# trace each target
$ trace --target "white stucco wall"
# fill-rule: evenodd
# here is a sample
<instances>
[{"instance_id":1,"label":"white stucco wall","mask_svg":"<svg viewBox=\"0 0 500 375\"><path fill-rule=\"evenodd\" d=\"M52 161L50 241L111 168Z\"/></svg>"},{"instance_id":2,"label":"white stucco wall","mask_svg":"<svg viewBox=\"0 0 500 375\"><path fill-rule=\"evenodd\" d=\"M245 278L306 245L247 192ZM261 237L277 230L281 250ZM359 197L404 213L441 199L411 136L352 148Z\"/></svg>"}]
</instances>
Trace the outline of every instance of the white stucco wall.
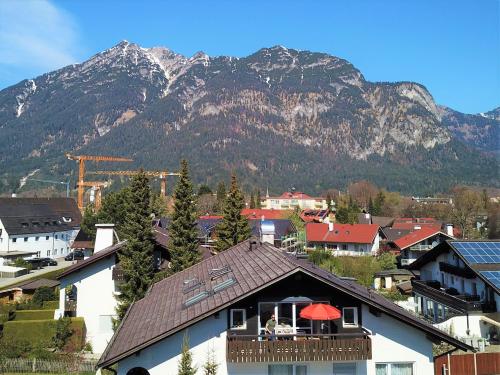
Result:
<instances>
[{"instance_id":1,"label":"white stucco wall","mask_svg":"<svg viewBox=\"0 0 500 375\"><path fill-rule=\"evenodd\" d=\"M77 289L77 307L76 316L84 318L87 332L87 341L91 343L94 353L102 353L106 347L113 334L112 325L112 317L116 316L116 304L114 281L112 279L112 270L115 265L115 256L110 256L88 266L61 279L60 309L55 311L55 317L58 318L63 310L64 296L64 288L67 286L75 285Z\"/></svg>"},{"instance_id":2,"label":"white stucco wall","mask_svg":"<svg viewBox=\"0 0 500 375\"><path fill-rule=\"evenodd\" d=\"M227 311L222 311L217 319L213 315L207 318L190 327L189 329L181 331L166 339L148 348L142 350L139 355L133 355L125 359L119 363L118 370L118 375L126 375L127 371L134 367L144 367L153 375L177 374L178 364L181 357L181 351L184 334L187 333L194 364L199 367L197 374L203 374L201 366L206 362L208 351L213 349L216 360L220 364L218 374L221 375L227 374L226 361L226 345Z\"/></svg>"},{"instance_id":3,"label":"white stucco wall","mask_svg":"<svg viewBox=\"0 0 500 375\"><path fill-rule=\"evenodd\" d=\"M5 253L17 251L39 252L41 257L45 257L58 258L67 255L71 250L71 245L78 232L78 229L73 229L65 231L60 231L44 233L38 233L18 235L10 235L7 233L0 219L0 228L1 232L0 239L0 253ZM28 241L24 241L26 237ZM16 238L15 242L12 240Z\"/></svg>"},{"instance_id":4,"label":"white stucco wall","mask_svg":"<svg viewBox=\"0 0 500 375\"><path fill-rule=\"evenodd\" d=\"M367 375L375 375L375 363L386 362L410 362L414 363L414 375L420 375L433 374L434 369L433 364L432 345L431 341L427 339L425 333L384 314L378 317L370 313L367 305L363 305L362 310L363 326L371 332L372 348L372 360L367 361Z\"/></svg>"},{"instance_id":5,"label":"white stucco wall","mask_svg":"<svg viewBox=\"0 0 500 375\"><path fill-rule=\"evenodd\" d=\"M372 360L356 362L356 375L375 375L375 363L410 362L414 364L415 375L427 375L433 373L433 367L432 344L421 331L384 314L378 317L371 314L366 304L362 310L363 326L372 332ZM218 375L252 375L268 373L268 363L242 364L226 363L226 337L227 313L223 311L217 320L212 316L192 326L187 330L190 340L190 347L193 357L193 362L198 368L198 374L202 374L202 366L206 360L208 350L213 349L219 366ZM176 374L181 354L182 339L186 331L184 330L147 348L141 350L139 355L133 355L119 362L118 375L126 375L127 371L135 367L142 367L148 370L151 375ZM333 375L333 362L300 362L308 367L308 375Z\"/></svg>"}]
</instances>

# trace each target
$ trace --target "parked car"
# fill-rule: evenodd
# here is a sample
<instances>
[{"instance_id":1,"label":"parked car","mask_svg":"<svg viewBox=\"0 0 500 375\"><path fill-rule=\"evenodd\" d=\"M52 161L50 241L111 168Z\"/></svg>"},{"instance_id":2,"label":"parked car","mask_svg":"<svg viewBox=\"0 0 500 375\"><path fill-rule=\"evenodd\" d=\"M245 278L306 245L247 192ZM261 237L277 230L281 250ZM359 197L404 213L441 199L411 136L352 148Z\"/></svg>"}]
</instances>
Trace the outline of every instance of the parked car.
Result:
<instances>
[{"instance_id":1,"label":"parked car","mask_svg":"<svg viewBox=\"0 0 500 375\"><path fill-rule=\"evenodd\" d=\"M67 261L76 260L80 260L84 259L84 253L81 251L77 250L68 254L64 259Z\"/></svg>"},{"instance_id":2,"label":"parked car","mask_svg":"<svg viewBox=\"0 0 500 375\"><path fill-rule=\"evenodd\" d=\"M32 269L39 269L43 268L44 265L41 259L39 258L28 258L30 259L25 259L26 262L31 265Z\"/></svg>"},{"instance_id":3,"label":"parked car","mask_svg":"<svg viewBox=\"0 0 500 375\"><path fill-rule=\"evenodd\" d=\"M42 265L45 266L56 266L58 264L57 261L51 258L38 258L42 261Z\"/></svg>"}]
</instances>

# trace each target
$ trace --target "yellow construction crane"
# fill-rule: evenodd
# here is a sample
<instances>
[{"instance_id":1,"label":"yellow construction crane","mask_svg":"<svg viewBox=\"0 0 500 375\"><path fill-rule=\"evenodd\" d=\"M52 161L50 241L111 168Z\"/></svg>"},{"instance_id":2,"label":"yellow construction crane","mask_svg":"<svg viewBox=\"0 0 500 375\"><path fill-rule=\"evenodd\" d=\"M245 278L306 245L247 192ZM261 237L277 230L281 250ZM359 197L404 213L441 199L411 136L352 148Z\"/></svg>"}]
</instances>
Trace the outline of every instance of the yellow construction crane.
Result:
<instances>
[{"instance_id":1,"label":"yellow construction crane","mask_svg":"<svg viewBox=\"0 0 500 375\"><path fill-rule=\"evenodd\" d=\"M166 195L166 190L167 186L166 177L169 176L180 176L180 173L175 172L161 171L142 171L147 176L156 177L160 178L160 183L161 195L164 196ZM138 174L139 172L137 169L136 171L130 170L117 170L113 171L90 171L86 174L103 175L109 175L128 176L132 176Z\"/></svg>"},{"instance_id":2,"label":"yellow construction crane","mask_svg":"<svg viewBox=\"0 0 500 375\"><path fill-rule=\"evenodd\" d=\"M92 182L84 182L85 172L85 161L98 161L125 162L129 162L133 161L132 159L120 157L104 156L78 155L72 155L67 152L66 156L69 160L73 160L77 161L79 166L78 183L77 182L78 190L78 198L77 202L80 210L83 210L83 206L84 186L90 186L98 189L99 197L100 201L100 187L106 183L100 182L95 182L96 185L92 185L91 186ZM96 207L97 209L97 202Z\"/></svg>"}]
</instances>

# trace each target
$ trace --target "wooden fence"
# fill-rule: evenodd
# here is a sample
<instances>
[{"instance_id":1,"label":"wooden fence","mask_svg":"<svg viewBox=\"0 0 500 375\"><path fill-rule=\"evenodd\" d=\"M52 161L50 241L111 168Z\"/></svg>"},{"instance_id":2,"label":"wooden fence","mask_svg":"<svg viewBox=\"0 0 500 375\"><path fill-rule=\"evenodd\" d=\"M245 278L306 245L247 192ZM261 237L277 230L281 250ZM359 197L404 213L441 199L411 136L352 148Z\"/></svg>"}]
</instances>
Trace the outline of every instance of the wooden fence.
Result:
<instances>
[{"instance_id":1,"label":"wooden fence","mask_svg":"<svg viewBox=\"0 0 500 375\"><path fill-rule=\"evenodd\" d=\"M500 353L475 353L472 354L443 355L435 358L434 364L435 368L435 375L496 375L500 374Z\"/></svg>"},{"instance_id":2,"label":"wooden fence","mask_svg":"<svg viewBox=\"0 0 500 375\"><path fill-rule=\"evenodd\" d=\"M55 361L51 360L29 359L18 358L14 359L0 359L0 374L7 373L38 373L61 374L94 374L95 372L96 361L82 361L81 359L72 361Z\"/></svg>"}]
</instances>

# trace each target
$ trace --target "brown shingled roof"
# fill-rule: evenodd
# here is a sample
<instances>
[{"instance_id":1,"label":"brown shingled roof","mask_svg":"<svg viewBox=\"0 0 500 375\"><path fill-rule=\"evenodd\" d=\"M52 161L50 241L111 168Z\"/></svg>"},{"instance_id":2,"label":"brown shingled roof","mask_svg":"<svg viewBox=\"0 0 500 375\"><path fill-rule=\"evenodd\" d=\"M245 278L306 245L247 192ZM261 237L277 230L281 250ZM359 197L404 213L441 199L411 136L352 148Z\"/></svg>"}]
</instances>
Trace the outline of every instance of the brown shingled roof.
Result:
<instances>
[{"instance_id":1,"label":"brown shingled roof","mask_svg":"<svg viewBox=\"0 0 500 375\"><path fill-rule=\"evenodd\" d=\"M353 282L347 281L315 266L307 261L297 259L266 243L256 243L250 248L250 239L154 284L146 296L132 305L101 358L97 366L103 367L108 366L175 333L236 302L296 272L304 272L398 319L460 348L470 349L471 348L412 315L390 301L372 291ZM237 282L225 289L206 298L195 304L185 307L186 300L205 290L209 290L222 280L210 281L209 270L221 268L227 266L232 270L224 279L232 278ZM184 294L185 281L193 279L206 280L206 285Z\"/></svg>"}]
</instances>

